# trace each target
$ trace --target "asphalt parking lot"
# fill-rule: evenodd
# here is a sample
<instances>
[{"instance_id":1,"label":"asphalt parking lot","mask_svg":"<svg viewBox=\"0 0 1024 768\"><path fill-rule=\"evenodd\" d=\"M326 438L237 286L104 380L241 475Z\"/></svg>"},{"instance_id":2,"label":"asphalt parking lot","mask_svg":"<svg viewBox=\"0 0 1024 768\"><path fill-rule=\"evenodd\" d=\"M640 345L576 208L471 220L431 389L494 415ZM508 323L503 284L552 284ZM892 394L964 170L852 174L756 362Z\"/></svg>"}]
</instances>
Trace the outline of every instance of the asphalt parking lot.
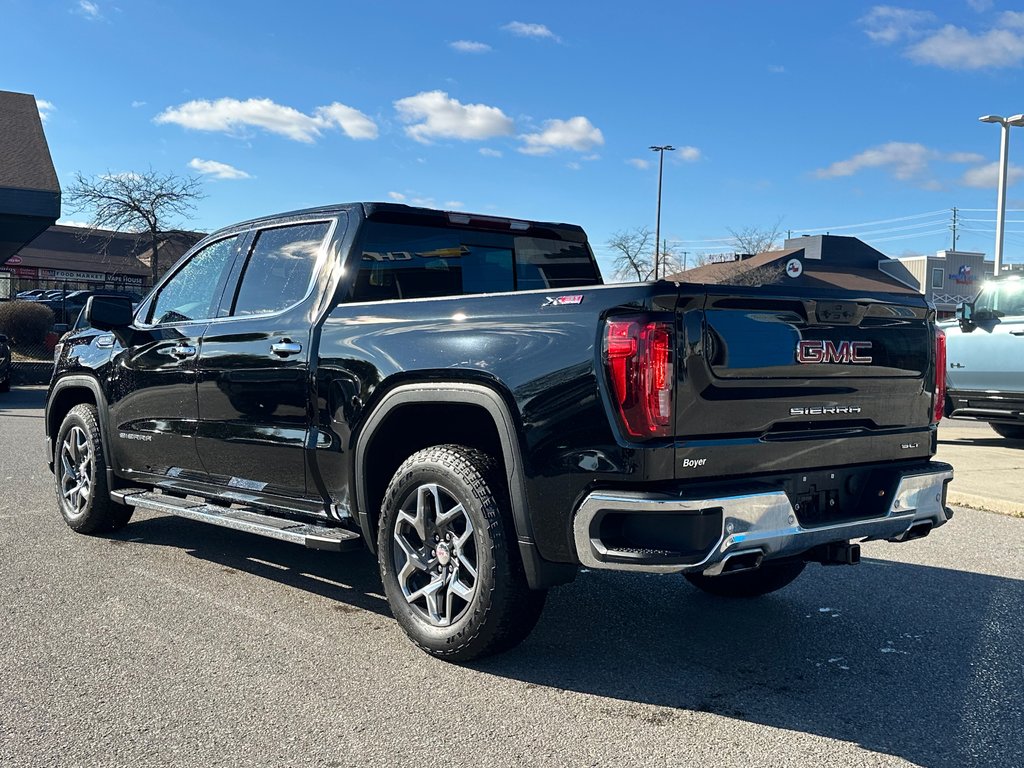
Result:
<instances>
[{"instance_id":1,"label":"asphalt parking lot","mask_svg":"<svg viewBox=\"0 0 1024 768\"><path fill-rule=\"evenodd\" d=\"M183 520L139 514L125 530L104 539L75 535L60 520L41 450L41 389L16 389L0 399L0 766L137 766L562 765L1021 766L1024 740L1024 519L959 507L952 523L922 541L899 545L868 543L858 568L812 566L793 586L761 600L725 603L691 589L682 578L589 572L551 594L539 627L523 645L507 655L462 668L434 660L415 649L391 620L370 555L320 553ZM1001 477L1023 449L969 424L967 437L943 426L939 457L957 464L963 451ZM994 481L978 480L995 499Z\"/></svg>"}]
</instances>

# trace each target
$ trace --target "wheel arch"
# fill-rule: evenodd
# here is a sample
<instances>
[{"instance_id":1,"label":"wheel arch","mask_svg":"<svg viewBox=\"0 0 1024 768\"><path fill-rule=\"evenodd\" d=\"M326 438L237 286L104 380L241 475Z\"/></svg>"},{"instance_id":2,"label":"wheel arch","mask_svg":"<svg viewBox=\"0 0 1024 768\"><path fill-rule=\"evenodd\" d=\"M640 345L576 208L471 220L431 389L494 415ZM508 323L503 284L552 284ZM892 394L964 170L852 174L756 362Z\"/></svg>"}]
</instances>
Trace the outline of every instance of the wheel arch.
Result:
<instances>
[{"instance_id":1,"label":"wheel arch","mask_svg":"<svg viewBox=\"0 0 1024 768\"><path fill-rule=\"evenodd\" d=\"M109 486L112 487L113 473L110 463L111 451L108 419L107 400L98 381L94 377L83 375L65 376L55 382L47 398L44 416L44 424L48 465L52 471L54 463L55 441L62 422L70 410L80 404L91 404L96 408L100 427L100 438L104 453L108 460L107 473Z\"/></svg>"},{"instance_id":2,"label":"wheel arch","mask_svg":"<svg viewBox=\"0 0 1024 768\"><path fill-rule=\"evenodd\" d=\"M435 443L452 442L450 435L472 431L469 445L491 452L501 465L510 503L519 552L531 587L541 588L571 581L577 571L575 565L549 562L540 557L534 542L533 527L528 508L521 446L516 422L504 397L495 389L487 385L465 382L425 382L401 384L385 394L367 418L356 441L354 483L355 509L364 538L371 551L376 551L376 532L383 490L402 461L418 449ZM407 417L429 427L444 425L436 434L436 438L395 442L394 437L408 431Z\"/></svg>"}]
</instances>

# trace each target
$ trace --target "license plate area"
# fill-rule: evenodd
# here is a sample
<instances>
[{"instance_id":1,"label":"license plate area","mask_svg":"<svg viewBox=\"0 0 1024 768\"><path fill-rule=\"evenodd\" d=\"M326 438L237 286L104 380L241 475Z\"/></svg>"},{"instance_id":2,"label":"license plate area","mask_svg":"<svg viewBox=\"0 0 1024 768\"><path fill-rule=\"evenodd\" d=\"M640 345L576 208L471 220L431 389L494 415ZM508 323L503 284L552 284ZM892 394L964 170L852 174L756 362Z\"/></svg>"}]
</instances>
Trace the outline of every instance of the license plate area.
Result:
<instances>
[{"instance_id":1,"label":"license plate area","mask_svg":"<svg viewBox=\"0 0 1024 768\"><path fill-rule=\"evenodd\" d=\"M801 473L786 480L785 489L801 526L806 528L833 524L841 522L882 516L888 511L900 477L899 469L863 468L854 467Z\"/></svg>"}]
</instances>

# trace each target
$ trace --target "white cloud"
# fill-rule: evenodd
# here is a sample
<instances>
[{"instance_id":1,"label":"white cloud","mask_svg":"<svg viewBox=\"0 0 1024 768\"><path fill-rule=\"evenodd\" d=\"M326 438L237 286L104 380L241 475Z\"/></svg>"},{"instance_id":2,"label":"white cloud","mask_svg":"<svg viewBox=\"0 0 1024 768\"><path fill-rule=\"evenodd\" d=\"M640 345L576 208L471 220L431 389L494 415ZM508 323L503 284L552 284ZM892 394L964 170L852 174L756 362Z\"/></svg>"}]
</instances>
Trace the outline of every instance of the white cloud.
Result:
<instances>
[{"instance_id":1,"label":"white cloud","mask_svg":"<svg viewBox=\"0 0 1024 768\"><path fill-rule=\"evenodd\" d=\"M968 152L953 152L944 155L943 159L949 162L956 163L980 163L984 158L984 156L978 153Z\"/></svg>"},{"instance_id":2,"label":"white cloud","mask_svg":"<svg viewBox=\"0 0 1024 768\"><path fill-rule=\"evenodd\" d=\"M640 158L629 158L626 162L636 168L640 170L644 170L649 168L651 164L648 160Z\"/></svg>"},{"instance_id":3,"label":"white cloud","mask_svg":"<svg viewBox=\"0 0 1024 768\"><path fill-rule=\"evenodd\" d=\"M500 158L503 156L503 152L490 148L484 147L479 149L480 154L487 157Z\"/></svg>"},{"instance_id":4,"label":"white cloud","mask_svg":"<svg viewBox=\"0 0 1024 768\"><path fill-rule=\"evenodd\" d=\"M962 184L969 187L988 189L994 189L998 183L999 162L994 162L969 169L964 173L961 179ZM1024 167L1010 164L1007 173L1007 185L1011 186L1024 179Z\"/></svg>"},{"instance_id":5,"label":"white cloud","mask_svg":"<svg viewBox=\"0 0 1024 768\"><path fill-rule=\"evenodd\" d=\"M459 40L450 43L449 47L459 52L466 53L485 53L492 50L491 46L483 42L464 40Z\"/></svg>"},{"instance_id":6,"label":"white cloud","mask_svg":"<svg viewBox=\"0 0 1024 768\"><path fill-rule=\"evenodd\" d=\"M929 64L947 69L968 69L1001 68L1017 66L1024 60L1024 35L1007 29L993 29L981 34L974 34L964 28L948 25L911 46L907 52L909 58L919 64Z\"/></svg>"},{"instance_id":7,"label":"white cloud","mask_svg":"<svg viewBox=\"0 0 1024 768\"><path fill-rule=\"evenodd\" d=\"M597 153L593 153L582 157L581 160L589 162L600 160L601 155Z\"/></svg>"},{"instance_id":8,"label":"white cloud","mask_svg":"<svg viewBox=\"0 0 1024 768\"><path fill-rule=\"evenodd\" d=\"M402 193L395 191L388 192L388 196L392 201L397 202L404 202L406 199L406 195Z\"/></svg>"},{"instance_id":9,"label":"white cloud","mask_svg":"<svg viewBox=\"0 0 1024 768\"><path fill-rule=\"evenodd\" d=\"M336 125L350 138L360 140L370 140L378 138L378 127L370 118L358 110L335 101L330 105L319 107L315 110L316 119L326 121L327 125Z\"/></svg>"},{"instance_id":10,"label":"white cloud","mask_svg":"<svg viewBox=\"0 0 1024 768\"><path fill-rule=\"evenodd\" d=\"M1014 11L1006 11L1001 14L999 20L999 26L1005 28L1017 28L1024 29L1024 12Z\"/></svg>"},{"instance_id":11,"label":"white cloud","mask_svg":"<svg viewBox=\"0 0 1024 768\"><path fill-rule=\"evenodd\" d=\"M916 63L954 70L971 70L1015 67L1024 62L1024 11L1006 11L997 15L991 28L978 32L950 24L940 26L934 13L880 4L859 20L866 34L874 41L883 44L906 43L905 55ZM969 1L974 10L982 12L989 10L992 4L986 0Z\"/></svg>"},{"instance_id":12,"label":"white cloud","mask_svg":"<svg viewBox=\"0 0 1024 768\"><path fill-rule=\"evenodd\" d=\"M79 0L77 8L78 13L89 20L97 20L101 18L101 14L99 6L95 3L88 0Z\"/></svg>"},{"instance_id":13,"label":"white cloud","mask_svg":"<svg viewBox=\"0 0 1024 768\"><path fill-rule=\"evenodd\" d=\"M460 210L465 207L464 203L460 201L453 200L451 201L447 201L443 204L445 209L454 210Z\"/></svg>"},{"instance_id":14,"label":"white cloud","mask_svg":"<svg viewBox=\"0 0 1024 768\"><path fill-rule=\"evenodd\" d=\"M92 229L93 227L92 222L60 218L56 223L61 226L76 227L81 228Z\"/></svg>"},{"instance_id":15,"label":"white cloud","mask_svg":"<svg viewBox=\"0 0 1024 768\"><path fill-rule=\"evenodd\" d=\"M546 25L534 23L526 23L517 21L513 21L503 26L503 29L517 36L544 39L550 39L556 42L561 42L561 39L550 30Z\"/></svg>"},{"instance_id":16,"label":"white cloud","mask_svg":"<svg viewBox=\"0 0 1024 768\"><path fill-rule=\"evenodd\" d=\"M56 111L56 107L53 103L46 100L37 98L36 101L38 112L43 123L47 122L52 112Z\"/></svg>"},{"instance_id":17,"label":"white cloud","mask_svg":"<svg viewBox=\"0 0 1024 768\"><path fill-rule=\"evenodd\" d=\"M957 152L945 153L927 147L921 143L899 142L889 142L884 144L869 148L845 160L837 161L826 167L815 171L816 177L824 179L851 176L862 170L870 168L887 168L894 178L903 181L913 180L926 189L938 189L938 181L926 178L930 162L937 161L952 163L968 163L977 162L982 159L979 154L967 152Z\"/></svg>"},{"instance_id":18,"label":"white cloud","mask_svg":"<svg viewBox=\"0 0 1024 768\"><path fill-rule=\"evenodd\" d=\"M781 65L768 65L768 71L773 74L785 74L786 70L785 66Z\"/></svg>"},{"instance_id":19,"label":"white cloud","mask_svg":"<svg viewBox=\"0 0 1024 768\"><path fill-rule=\"evenodd\" d=\"M557 119L545 121L542 132L521 135L520 137L526 144L518 150L524 154L537 155L545 155L559 149L570 149L580 152L585 152L604 144L603 133L584 116L576 116L564 121Z\"/></svg>"},{"instance_id":20,"label":"white cloud","mask_svg":"<svg viewBox=\"0 0 1024 768\"><path fill-rule=\"evenodd\" d=\"M581 170L582 167L580 163L575 161L571 161L566 164L566 167L570 170L577 171Z\"/></svg>"},{"instance_id":21,"label":"white cloud","mask_svg":"<svg viewBox=\"0 0 1024 768\"><path fill-rule=\"evenodd\" d=\"M317 108L311 116L291 107L278 104L269 99L250 99L243 101L231 98L222 98L215 101L195 100L167 109L155 118L157 124L176 124L189 129L236 134L246 128L258 128L304 143L312 143L326 130L338 128L352 139L376 139L378 134L377 126L369 117L355 109L337 102Z\"/></svg>"},{"instance_id":22,"label":"white cloud","mask_svg":"<svg viewBox=\"0 0 1024 768\"><path fill-rule=\"evenodd\" d=\"M188 162L188 166L202 174L217 179L231 180L252 178L250 174L228 164L212 160L204 160L197 157Z\"/></svg>"},{"instance_id":23,"label":"white cloud","mask_svg":"<svg viewBox=\"0 0 1024 768\"><path fill-rule=\"evenodd\" d=\"M885 5L875 6L863 17L859 20L869 38L876 42L884 44L891 44L906 38L914 37L920 34L920 28L934 21L935 17L931 12L914 10Z\"/></svg>"},{"instance_id":24,"label":"white cloud","mask_svg":"<svg viewBox=\"0 0 1024 768\"><path fill-rule=\"evenodd\" d=\"M465 140L479 140L512 134L514 126L513 120L504 114L499 108L481 104L463 104L449 96L446 92L435 90L396 100L394 105L402 121L408 123L405 129L406 134L418 142L427 143L436 138L451 138Z\"/></svg>"},{"instance_id":25,"label":"white cloud","mask_svg":"<svg viewBox=\"0 0 1024 768\"><path fill-rule=\"evenodd\" d=\"M678 149L678 157L685 162L696 162L702 158L702 154L699 148L691 146L684 146L679 148Z\"/></svg>"},{"instance_id":26,"label":"white cloud","mask_svg":"<svg viewBox=\"0 0 1024 768\"><path fill-rule=\"evenodd\" d=\"M132 108L139 108L146 105L148 102L139 100L134 100L130 103Z\"/></svg>"}]
</instances>

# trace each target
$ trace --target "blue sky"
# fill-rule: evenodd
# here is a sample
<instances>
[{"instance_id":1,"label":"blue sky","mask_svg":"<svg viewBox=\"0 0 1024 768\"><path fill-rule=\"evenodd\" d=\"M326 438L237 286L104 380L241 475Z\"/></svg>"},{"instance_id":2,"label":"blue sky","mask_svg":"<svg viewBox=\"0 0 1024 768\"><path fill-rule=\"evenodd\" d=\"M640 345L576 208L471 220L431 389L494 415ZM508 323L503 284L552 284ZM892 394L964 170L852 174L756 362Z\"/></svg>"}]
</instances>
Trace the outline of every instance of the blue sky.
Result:
<instances>
[{"instance_id":1,"label":"blue sky","mask_svg":"<svg viewBox=\"0 0 1024 768\"><path fill-rule=\"evenodd\" d=\"M157 2L153 0L0 0L5 37L0 89L33 93L40 100L48 139L62 183L78 171L90 174L146 169L202 175L206 195L189 226L209 230L260 214L350 200L392 200L494 214L580 223L599 251L614 231L654 224L658 166L649 144L671 144L681 149L665 156L662 236L692 254L728 249L729 228L770 227L781 218L782 231L858 234L892 256L950 247L949 208L965 209L960 249L992 252L999 128L977 122L978 115L1024 113L1024 12L991 0L885 5L850 2L483 3L479 2ZM1011 134L1009 206L1024 210L1024 128ZM1006 261L1024 261L1024 211L1008 215Z\"/></svg>"}]
</instances>

